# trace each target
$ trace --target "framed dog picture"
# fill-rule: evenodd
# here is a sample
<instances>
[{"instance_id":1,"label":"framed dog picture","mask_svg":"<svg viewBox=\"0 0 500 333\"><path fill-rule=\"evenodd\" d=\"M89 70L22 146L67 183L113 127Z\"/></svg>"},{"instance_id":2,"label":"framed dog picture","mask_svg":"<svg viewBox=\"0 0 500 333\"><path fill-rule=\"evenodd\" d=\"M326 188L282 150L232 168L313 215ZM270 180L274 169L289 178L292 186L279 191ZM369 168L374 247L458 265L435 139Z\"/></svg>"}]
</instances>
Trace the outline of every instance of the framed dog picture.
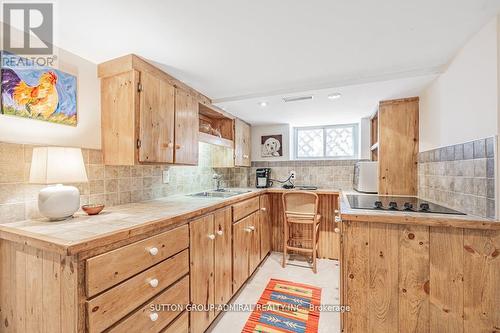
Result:
<instances>
[{"instance_id":1,"label":"framed dog picture","mask_svg":"<svg viewBox=\"0 0 500 333\"><path fill-rule=\"evenodd\" d=\"M281 134L279 135L275 135L261 136L261 157L279 157L283 156L282 146L282 136Z\"/></svg>"}]
</instances>

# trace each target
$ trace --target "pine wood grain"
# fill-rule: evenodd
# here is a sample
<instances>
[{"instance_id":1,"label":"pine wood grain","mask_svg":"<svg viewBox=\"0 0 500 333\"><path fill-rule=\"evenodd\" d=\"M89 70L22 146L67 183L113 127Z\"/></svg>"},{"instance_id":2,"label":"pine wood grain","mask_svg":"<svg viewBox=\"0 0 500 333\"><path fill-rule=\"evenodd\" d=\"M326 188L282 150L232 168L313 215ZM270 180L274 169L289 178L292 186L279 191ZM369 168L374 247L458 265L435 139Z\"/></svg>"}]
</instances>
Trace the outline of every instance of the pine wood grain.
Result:
<instances>
[{"instance_id":1,"label":"pine wood grain","mask_svg":"<svg viewBox=\"0 0 500 333\"><path fill-rule=\"evenodd\" d=\"M215 304L224 304L228 303L232 296L232 228L231 207L214 212L215 233L216 237L214 255L214 274L214 282ZM214 314L217 315L219 311Z\"/></svg>"},{"instance_id":2,"label":"pine wood grain","mask_svg":"<svg viewBox=\"0 0 500 333\"><path fill-rule=\"evenodd\" d=\"M175 89L175 145L174 160L176 164L197 165L198 161L198 140L199 126L198 103L194 97L185 91L180 89Z\"/></svg>"},{"instance_id":3,"label":"pine wood grain","mask_svg":"<svg viewBox=\"0 0 500 333\"><path fill-rule=\"evenodd\" d=\"M188 333L189 329L189 316L187 312L184 312L176 318L170 325L160 332L165 333Z\"/></svg>"},{"instance_id":4,"label":"pine wood grain","mask_svg":"<svg viewBox=\"0 0 500 333\"><path fill-rule=\"evenodd\" d=\"M259 215L261 235L261 242L260 247L261 261L271 250L272 233L271 216L271 209L270 194L265 194L260 196L260 210Z\"/></svg>"},{"instance_id":5,"label":"pine wood grain","mask_svg":"<svg viewBox=\"0 0 500 333\"><path fill-rule=\"evenodd\" d=\"M238 221L243 218L258 210L260 205L259 201L259 197L255 197L232 205L232 210L233 220L234 222Z\"/></svg>"},{"instance_id":6,"label":"pine wood grain","mask_svg":"<svg viewBox=\"0 0 500 333\"><path fill-rule=\"evenodd\" d=\"M247 167L251 166L251 134L250 125L241 120L237 118L234 125L235 127L234 137L235 151L235 166L240 166Z\"/></svg>"}]
</instances>

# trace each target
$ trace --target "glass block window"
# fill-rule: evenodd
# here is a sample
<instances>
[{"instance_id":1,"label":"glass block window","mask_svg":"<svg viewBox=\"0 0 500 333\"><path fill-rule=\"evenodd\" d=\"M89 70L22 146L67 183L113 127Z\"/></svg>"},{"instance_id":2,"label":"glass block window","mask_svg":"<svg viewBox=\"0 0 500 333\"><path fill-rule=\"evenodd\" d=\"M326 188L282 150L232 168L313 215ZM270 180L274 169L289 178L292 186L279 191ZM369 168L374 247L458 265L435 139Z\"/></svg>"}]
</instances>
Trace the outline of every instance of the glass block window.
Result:
<instances>
[{"instance_id":1,"label":"glass block window","mask_svg":"<svg viewBox=\"0 0 500 333\"><path fill-rule=\"evenodd\" d=\"M356 158L358 155L358 124L349 124L345 125L336 125L320 127L303 127L295 128L294 144L295 148L295 157L298 159L317 159L324 158L328 159L343 158Z\"/></svg>"}]
</instances>

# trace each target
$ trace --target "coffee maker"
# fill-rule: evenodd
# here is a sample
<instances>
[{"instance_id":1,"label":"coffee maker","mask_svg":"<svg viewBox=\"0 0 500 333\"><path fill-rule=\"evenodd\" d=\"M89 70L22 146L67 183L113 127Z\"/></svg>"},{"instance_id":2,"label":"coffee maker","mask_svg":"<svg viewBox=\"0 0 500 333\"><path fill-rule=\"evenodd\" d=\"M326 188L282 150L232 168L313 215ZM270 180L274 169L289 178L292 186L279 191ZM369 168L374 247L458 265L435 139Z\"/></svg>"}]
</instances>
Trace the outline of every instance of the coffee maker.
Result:
<instances>
[{"instance_id":1,"label":"coffee maker","mask_svg":"<svg viewBox=\"0 0 500 333\"><path fill-rule=\"evenodd\" d=\"M271 169L269 168L259 168L257 169L256 170L256 187L259 188L267 188L272 186L272 182L270 178L271 173Z\"/></svg>"}]
</instances>

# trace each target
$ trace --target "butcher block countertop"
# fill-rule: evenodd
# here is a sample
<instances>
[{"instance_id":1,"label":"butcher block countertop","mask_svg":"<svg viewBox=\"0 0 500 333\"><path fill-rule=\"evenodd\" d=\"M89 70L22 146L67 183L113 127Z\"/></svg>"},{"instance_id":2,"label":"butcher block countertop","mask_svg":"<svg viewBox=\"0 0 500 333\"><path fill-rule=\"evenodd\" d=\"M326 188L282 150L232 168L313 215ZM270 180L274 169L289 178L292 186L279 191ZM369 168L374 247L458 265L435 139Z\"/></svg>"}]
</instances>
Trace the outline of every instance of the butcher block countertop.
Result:
<instances>
[{"instance_id":1,"label":"butcher block countertop","mask_svg":"<svg viewBox=\"0 0 500 333\"><path fill-rule=\"evenodd\" d=\"M136 238L144 234L164 231L188 223L188 220L240 201L254 197L264 193L280 193L288 190L277 188L264 189L247 188L231 190L246 190L250 192L227 198L212 198L177 195L154 200L111 207L105 209L99 216L88 216L80 212L71 219L59 222L49 222L44 219L38 219L9 223L0 223L0 238L25 244L33 247L51 251L66 255L73 255L117 242ZM402 212L390 212L366 210L355 210L350 208L344 193L341 197L341 207L342 219L352 221L356 220L374 222L408 224L420 224L481 229L500 229L500 223L468 215L460 216L454 216L434 214L410 214ZM320 194L340 194L339 189L318 189L313 192Z\"/></svg>"}]
</instances>

